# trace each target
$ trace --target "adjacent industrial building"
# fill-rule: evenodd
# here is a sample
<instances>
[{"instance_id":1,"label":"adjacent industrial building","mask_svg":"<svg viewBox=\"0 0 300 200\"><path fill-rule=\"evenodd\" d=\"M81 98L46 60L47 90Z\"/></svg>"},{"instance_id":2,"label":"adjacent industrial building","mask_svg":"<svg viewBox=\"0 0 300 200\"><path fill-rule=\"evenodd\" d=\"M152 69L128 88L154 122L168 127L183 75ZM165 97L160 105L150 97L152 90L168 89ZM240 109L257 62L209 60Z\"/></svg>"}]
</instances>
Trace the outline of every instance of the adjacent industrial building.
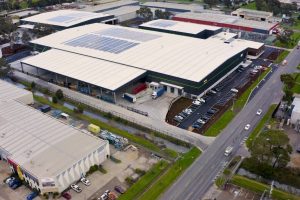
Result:
<instances>
[{"instance_id":1,"label":"adjacent industrial building","mask_svg":"<svg viewBox=\"0 0 300 200\"><path fill-rule=\"evenodd\" d=\"M140 9L140 6L134 6L136 5L131 6L125 6L118 8L102 12L109 15L113 15L115 21L111 24L116 24L121 23L125 21L131 20L137 18L137 14L136 11Z\"/></svg>"},{"instance_id":2,"label":"adjacent industrial building","mask_svg":"<svg viewBox=\"0 0 300 200\"><path fill-rule=\"evenodd\" d=\"M89 169L93 165L98 165L105 161L110 154L108 142L100 139L90 134L83 132L53 118L27 105L33 103L33 96L31 92L24 90L4 81L0 81L0 142L0 156L2 160L9 163L12 170L18 174L19 178L26 181L29 186L41 192L42 194L50 192L61 192L68 188L73 183L79 180Z\"/></svg>"},{"instance_id":3,"label":"adjacent industrial building","mask_svg":"<svg viewBox=\"0 0 300 200\"><path fill-rule=\"evenodd\" d=\"M239 8L231 13L232 16L237 16L241 18L249 20L262 21L272 21L273 13L271 12L262 11L254 10Z\"/></svg>"},{"instance_id":4,"label":"adjacent industrial building","mask_svg":"<svg viewBox=\"0 0 300 200\"><path fill-rule=\"evenodd\" d=\"M168 92L178 95L200 95L220 79L225 76L246 59L249 49L253 49L255 55L263 50L264 45L260 43L236 39L227 37L226 33L218 37L212 37L205 40L201 39L159 32L101 24L93 24L64 30L31 42L34 49L40 51L51 49L36 56L21 61L22 71L34 74L47 81L53 82L108 101L116 102L116 95L123 93L130 87L142 82L150 83L155 81Z\"/></svg>"},{"instance_id":5,"label":"adjacent industrial building","mask_svg":"<svg viewBox=\"0 0 300 200\"><path fill-rule=\"evenodd\" d=\"M154 2L146 2L141 4L141 6L147 7L154 11L158 9L164 11L168 11L175 14L175 13L190 12L198 12L203 11L203 6L202 6L198 4L181 4L177 3L161 2L156 2L152 1Z\"/></svg>"},{"instance_id":6,"label":"adjacent industrial building","mask_svg":"<svg viewBox=\"0 0 300 200\"><path fill-rule=\"evenodd\" d=\"M251 32L265 34L271 34L273 29L277 26L278 26L278 22L270 22L258 21L243 19L239 17L222 14L208 13L199 13L187 12L185 13L180 13L175 15L172 19L178 21L188 22L207 25L216 26L229 29Z\"/></svg>"},{"instance_id":7,"label":"adjacent industrial building","mask_svg":"<svg viewBox=\"0 0 300 200\"><path fill-rule=\"evenodd\" d=\"M191 23L176 21L159 19L157 20L151 21L140 25L139 28L143 29L156 31L175 34L184 36L188 36L197 38L206 39L222 31L222 28L214 26L203 25Z\"/></svg>"},{"instance_id":8,"label":"adjacent industrial building","mask_svg":"<svg viewBox=\"0 0 300 200\"><path fill-rule=\"evenodd\" d=\"M93 12L98 13L105 12L116 9L121 8L125 6L139 6L139 1L129 0L122 0L113 2L106 3L102 3L98 5L85 6L82 10L81 8L82 11Z\"/></svg>"},{"instance_id":9,"label":"adjacent industrial building","mask_svg":"<svg viewBox=\"0 0 300 200\"><path fill-rule=\"evenodd\" d=\"M39 24L42 25L46 25L50 27L54 30L61 30L74 27L93 23L97 23L105 21L114 18L114 16L109 14L94 13L74 10L59 10L55 11L47 12L32 16L27 18L21 19L21 24L24 25L35 25Z\"/></svg>"}]
</instances>

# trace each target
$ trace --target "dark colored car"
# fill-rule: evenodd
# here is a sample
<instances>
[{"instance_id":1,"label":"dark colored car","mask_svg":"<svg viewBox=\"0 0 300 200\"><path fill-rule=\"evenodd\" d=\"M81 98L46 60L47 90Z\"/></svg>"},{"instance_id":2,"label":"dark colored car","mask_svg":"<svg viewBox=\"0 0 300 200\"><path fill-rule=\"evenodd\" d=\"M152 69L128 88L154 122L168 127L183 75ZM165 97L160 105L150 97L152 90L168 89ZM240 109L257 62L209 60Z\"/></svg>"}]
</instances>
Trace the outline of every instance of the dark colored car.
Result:
<instances>
[{"instance_id":1,"label":"dark colored car","mask_svg":"<svg viewBox=\"0 0 300 200\"><path fill-rule=\"evenodd\" d=\"M71 197L70 193L65 192L65 193L62 194L62 198L63 197L68 200L72 199L71 198Z\"/></svg>"},{"instance_id":2,"label":"dark colored car","mask_svg":"<svg viewBox=\"0 0 300 200\"><path fill-rule=\"evenodd\" d=\"M19 180L16 180L12 186L10 187L14 190L21 186L22 184L23 183Z\"/></svg>"},{"instance_id":3,"label":"dark colored car","mask_svg":"<svg viewBox=\"0 0 300 200\"><path fill-rule=\"evenodd\" d=\"M300 152L300 148L299 146L296 150L299 154Z\"/></svg>"},{"instance_id":4,"label":"dark colored car","mask_svg":"<svg viewBox=\"0 0 300 200\"><path fill-rule=\"evenodd\" d=\"M115 192L116 191L121 194L122 194L126 191L120 186L115 186L114 190L115 188Z\"/></svg>"},{"instance_id":5,"label":"dark colored car","mask_svg":"<svg viewBox=\"0 0 300 200\"><path fill-rule=\"evenodd\" d=\"M31 193L28 195L27 195L26 199L28 200L32 200L39 195L38 194L37 192L33 192Z\"/></svg>"}]
</instances>

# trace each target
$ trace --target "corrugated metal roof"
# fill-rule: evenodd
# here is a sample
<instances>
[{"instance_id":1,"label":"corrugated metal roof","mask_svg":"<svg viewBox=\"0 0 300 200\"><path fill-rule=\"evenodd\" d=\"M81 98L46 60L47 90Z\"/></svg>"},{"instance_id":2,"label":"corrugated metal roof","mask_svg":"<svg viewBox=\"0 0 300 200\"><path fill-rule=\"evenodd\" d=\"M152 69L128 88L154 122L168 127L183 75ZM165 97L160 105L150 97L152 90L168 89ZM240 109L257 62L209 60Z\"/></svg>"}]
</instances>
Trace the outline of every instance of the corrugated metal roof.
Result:
<instances>
[{"instance_id":1,"label":"corrugated metal roof","mask_svg":"<svg viewBox=\"0 0 300 200\"><path fill-rule=\"evenodd\" d=\"M23 60L22 62L36 67L50 71L73 78L79 80L98 86L104 88L114 91L115 90L134 79L146 72L145 70L139 69L118 64L111 62L77 54L59 50L53 49L50 50L33 57Z\"/></svg>"},{"instance_id":2,"label":"corrugated metal roof","mask_svg":"<svg viewBox=\"0 0 300 200\"><path fill-rule=\"evenodd\" d=\"M64 171L80 160L84 157L95 151L102 146L107 145L106 141L100 139L91 135L86 134L59 121L33 108L13 100L17 95L14 98L12 95L8 96L0 90L0 143L0 148L9 153L9 158L13 161L21 166L21 168L26 170L30 173L38 178L51 177L55 176ZM13 85L10 89L18 94L20 89L14 86ZM1 89L8 84L0 80ZM28 92L24 90L26 94Z\"/></svg>"},{"instance_id":3,"label":"corrugated metal roof","mask_svg":"<svg viewBox=\"0 0 300 200\"><path fill-rule=\"evenodd\" d=\"M180 13L175 15L175 17L192 19L206 21L219 23L230 24L258 29L265 30L269 30L277 24L276 22L271 22L273 23L268 22L249 20L243 19L239 17L222 14L208 13L200 13L187 12L183 13Z\"/></svg>"},{"instance_id":4,"label":"corrugated metal roof","mask_svg":"<svg viewBox=\"0 0 300 200\"><path fill-rule=\"evenodd\" d=\"M140 9L140 6L124 6L122 7L106 11L102 12L107 14L114 15L116 17L131 13L133 13Z\"/></svg>"},{"instance_id":5,"label":"corrugated metal roof","mask_svg":"<svg viewBox=\"0 0 300 200\"><path fill-rule=\"evenodd\" d=\"M200 81L226 61L233 56L248 48L247 43L237 41L229 45L220 40L208 39L204 40L188 37L145 30L114 26L103 24L91 24L89 25L73 28L58 32L48 36L32 41L32 43L72 52L105 60L145 70L151 71L198 82ZM82 37L83 35L99 33L117 33L117 31L122 32L121 36L106 34L105 37L115 38L137 43L139 44L118 54L106 52L91 48L81 47L75 47L65 44L65 42L73 39ZM262 43L256 43L262 47ZM149 41L142 41L143 38ZM149 35L153 36L149 40ZM131 37L137 35L140 37Z\"/></svg>"},{"instance_id":6,"label":"corrugated metal roof","mask_svg":"<svg viewBox=\"0 0 300 200\"><path fill-rule=\"evenodd\" d=\"M128 0L121 0L119 1L112 2L108 3L105 3L93 6L87 6L81 10L84 10L82 11L94 12L109 11L107 10L113 9L124 6L131 5L138 5L139 2L138 1Z\"/></svg>"},{"instance_id":7,"label":"corrugated metal roof","mask_svg":"<svg viewBox=\"0 0 300 200\"><path fill-rule=\"evenodd\" d=\"M146 27L158 29L163 30L174 31L184 33L197 34L205 30L209 30L214 31L222 29L222 28L214 26L203 25L199 24L191 23L176 21L159 19L157 20L156 20L144 23L139 26L142 27ZM170 25L169 25L167 24L171 22L174 24Z\"/></svg>"},{"instance_id":8,"label":"corrugated metal roof","mask_svg":"<svg viewBox=\"0 0 300 200\"><path fill-rule=\"evenodd\" d=\"M77 24L82 23L89 20L96 19L104 17L109 16L108 14L87 12L75 10L59 10L55 11L47 12L32 16L27 18L21 19L21 21L32 23L38 23L52 25L64 27L68 27L73 26Z\"/></svg>"},{"instance_id":9,"label":"corrugated metal roof","mask_svg":"<svg viewBox=\"0 0 300 200\"><path fill-rule=\"evenodd\" d=\"M32 95L32 93L31 92L17 87L9 83L2 80L0 80L0 101L3 101L16 100L23 97L27 95Z\"/></svg>"}]
</instances>

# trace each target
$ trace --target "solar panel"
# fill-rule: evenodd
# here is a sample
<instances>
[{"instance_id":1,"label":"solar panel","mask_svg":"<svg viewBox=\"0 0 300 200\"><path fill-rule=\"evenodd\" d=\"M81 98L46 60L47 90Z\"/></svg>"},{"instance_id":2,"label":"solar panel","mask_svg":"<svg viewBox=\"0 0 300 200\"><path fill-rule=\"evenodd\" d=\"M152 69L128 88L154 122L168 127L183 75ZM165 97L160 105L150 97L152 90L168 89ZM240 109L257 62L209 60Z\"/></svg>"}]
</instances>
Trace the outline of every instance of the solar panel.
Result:
<instances>
[{"instance_id":1,"label":"solar panel","mask_svg":"<svg viewBox=\"0 0 300 200\"><path fill-rule=\"evenodd\" d=\"M49 21L58 22L64 22L72 20L73 20L77 17L68 16L64 15L60 16L59 16L48 19Z\"/></svg>"},{"instance_id":2,"label":"solar panel","mask_svg":"<svg viewBox=\"0 0 300 200\"><path fill-rule=\"evenodd\" d=\"M139 44L139 43L132 42L120 39L112 38L99 35L91 34L87 34L68 41L67 40L64 44L75 47L82 47L101 51L113 53L118 54Z\"/></svg>"},{"instance_id":3,"label":"solar panel","mask_svg":"<svg viewBox=\"0 0 300 200\"><path fill-rule=\"evenodd\" d=\"M164 28L174 26L176 23L177 25L177 22L171 21L157 21L155 22L154 22L150 24L151 26L162 27Z\"/></svg>"},{"instance_id":4,"label":"solar panel","mask_svg":"<svg viewBox=\"0 0 300 200\"><path fill-rule=\"evenodd\" d=\"M110 28L104 31L94 32L94 34L105 36L109 36L118 38L134 40L135 41L144 42L148 41L161 37L160 35L146 33L130 30L118 28Z\"/></svg>"}]
</instances>

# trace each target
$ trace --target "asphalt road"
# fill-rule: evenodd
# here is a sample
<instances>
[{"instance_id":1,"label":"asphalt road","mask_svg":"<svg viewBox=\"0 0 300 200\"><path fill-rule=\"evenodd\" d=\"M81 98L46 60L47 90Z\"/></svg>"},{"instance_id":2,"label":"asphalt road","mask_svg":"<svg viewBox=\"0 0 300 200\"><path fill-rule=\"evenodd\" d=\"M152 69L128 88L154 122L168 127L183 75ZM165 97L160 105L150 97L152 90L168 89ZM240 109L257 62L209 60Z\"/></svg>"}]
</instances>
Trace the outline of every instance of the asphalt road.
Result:
<instances>
[{"instance_id":1,"label":"asphalt road","mask_svg":"<svg viewBox=\"0 0 300 200\"><path fill-rule=\"evenodd\" d=\"M162 200L201 200L209 188L213 183L216 176L220 171L224 162L229 161L232 156L239 148L241 142L244 137L249 135L255 126L260 120L271 104L280 102L283 94L281 90L282 86L280 79L280 74L293 72L300 62L300 50L294 49L286 59L288 62L286 66L280 66L267 81L252 99L244 108L222 132L206 150L193 164L161 197ZM224 151L228 145L234 146L234 151L230 157L224 156ZM257 116L256 111L260 108L264 111L261 116ZM246 131L244 128L246 124L250 124L251 126L250 130Z\"/></svg>"}]
</instances>

